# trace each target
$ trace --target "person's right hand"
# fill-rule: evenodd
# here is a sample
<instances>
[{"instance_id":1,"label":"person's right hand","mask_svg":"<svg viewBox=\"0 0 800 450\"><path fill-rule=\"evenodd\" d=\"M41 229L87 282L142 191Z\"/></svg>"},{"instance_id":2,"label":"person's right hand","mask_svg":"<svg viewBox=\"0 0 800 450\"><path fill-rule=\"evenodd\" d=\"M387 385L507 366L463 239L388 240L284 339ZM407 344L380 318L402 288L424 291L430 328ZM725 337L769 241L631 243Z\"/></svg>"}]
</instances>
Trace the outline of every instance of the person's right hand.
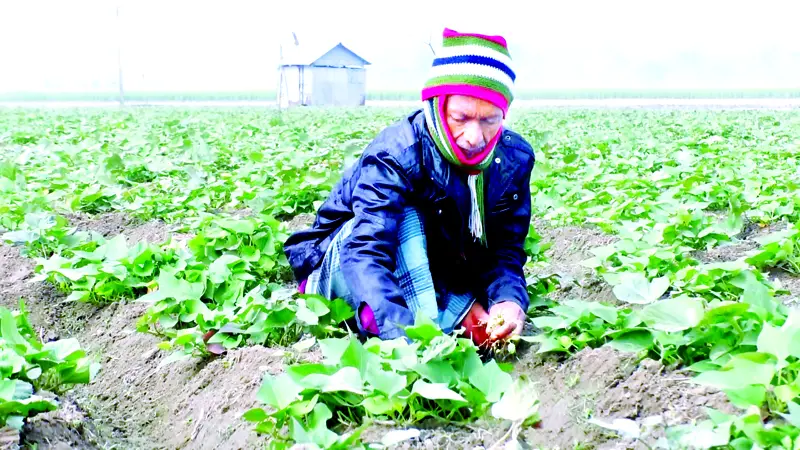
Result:
<instances>
[{"instance_id":1,"label":"person's right hand","mask_svg":"<svg viewBox=\"0 0 800 450\"><path fill-rule=\"evenodd\" d=\"M470 338L477 346L486 348L489 344L489 335L486 328L489 321L489 315L485 309L476 301L468 312L461 324L466 330L465 335Z\"/></svg>"},{"instance_id":2,"label":"person's right hand","mask_svg":"<svg viewBox=\"0 0 800 450\"><path fill-rule=\"evenodd\" d=\"M490 334L489 339L493 342L506 339L512 336L518 335L522 332L525 321L526 314L518 304L512 301L503 301L492 306L489 311L488 323L501 323L495 329L489 330L487 325L487 330Z\"/></svg>"}]
</instances>

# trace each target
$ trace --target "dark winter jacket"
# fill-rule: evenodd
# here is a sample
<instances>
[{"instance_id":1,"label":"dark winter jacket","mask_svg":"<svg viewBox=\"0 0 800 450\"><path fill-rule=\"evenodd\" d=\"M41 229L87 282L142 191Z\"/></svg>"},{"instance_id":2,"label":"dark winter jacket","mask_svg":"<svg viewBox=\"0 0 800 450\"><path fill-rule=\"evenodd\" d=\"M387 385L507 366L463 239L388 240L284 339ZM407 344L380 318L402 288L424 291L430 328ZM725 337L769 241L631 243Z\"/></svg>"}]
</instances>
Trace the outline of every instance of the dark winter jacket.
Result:
<instances>
[{"instance_id":1,"label":"dark winter jacket","mask_svg":"<svg viewBox=\"0 0 800 450\"><path fill-rule=\"evenodd\" d=\"M393 275L398 223L405 205L415 205L422 213L427 239L430 267L436 286L444 286L451 292L472 292L486 308L501 301L514 301L527 311L529 301L522 268L527 259L523 245L529 229L531 213L530 178L535 159L532 147L518 134L506 129L496 147L493 164L485 170L487 249L472 239L468 226L470 196L465 173L444 160L436 148L426 127L424 115L420 109L385 129L367 146L359 160L346 170L318 212L312 228L293 234L285 243L284 250L298 280L305 280L321 261L330 242L343 224L355 216L357 220L351 235L343 244L340 257L343 274L359 308L364 302L373 310L382 340L405 335L398 325L411 325L414 319L403 298L403 292Z\"/></svg>"}]
</instances>

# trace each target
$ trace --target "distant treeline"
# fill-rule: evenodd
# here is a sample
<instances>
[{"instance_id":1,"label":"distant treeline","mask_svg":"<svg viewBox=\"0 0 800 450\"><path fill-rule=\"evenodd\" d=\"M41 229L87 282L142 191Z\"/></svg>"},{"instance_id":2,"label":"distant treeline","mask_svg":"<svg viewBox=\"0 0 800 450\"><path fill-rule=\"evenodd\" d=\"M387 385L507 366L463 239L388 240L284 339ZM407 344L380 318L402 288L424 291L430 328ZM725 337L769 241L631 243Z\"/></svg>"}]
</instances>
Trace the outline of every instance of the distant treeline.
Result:
<instances>
[{"instance_id":1,"label":"distant treeline","mask_svg":"<svg viewBox=\"0 0 800 450\"><path fill-rule=\"evenodd\" d=\"M265 91L250 91L246 92L126 92L123 100L130 101L211 101L218 100L241 101L272 101L276 100L276 93ZM0 101L119 101L119 92L73 92L51 93L25 92L21 93L0 93Z\"/></svg>"},{"instance_id":2,"label":"distant treeline","mask_svg":"<svg viewBox=\"0 0 800 450\"><path fill-rule=\"evenodd\" d=\"M602 89L520 90L515 93L516 99L524 100L587 99L629 99L634 98L679 99L766 98L800 98L800 88L790 89L686 89L679 90L665 89ZM249 91L247 92L127 92L123 98L127 101L276 101L276 93L267 91ZM0 93L0 101L119 101L119 94L114 92L101 92L97 93L85 92L51 93L25 92L21 93ZM415 101L419 99L419 91L374 91L367 93L367 99L373 101Z\"/></svg>"},{"instance_id":3,"label":"distant treeline","mask_svg":"<svg viewBox=\"0 0 800 450\"><path fill-rule=\"evenodd\" d=\"M525 100L588 99L630 99L635 98L672 99L700 99L745 98L800 98L800 88L792 89L722 89L718 90L706 89L589 89L539 90L519 90L515 92L515 99ZM383 91L367 93L368 100L419 100L419 93L414 91Z\"/></svg>"}]
</instances>

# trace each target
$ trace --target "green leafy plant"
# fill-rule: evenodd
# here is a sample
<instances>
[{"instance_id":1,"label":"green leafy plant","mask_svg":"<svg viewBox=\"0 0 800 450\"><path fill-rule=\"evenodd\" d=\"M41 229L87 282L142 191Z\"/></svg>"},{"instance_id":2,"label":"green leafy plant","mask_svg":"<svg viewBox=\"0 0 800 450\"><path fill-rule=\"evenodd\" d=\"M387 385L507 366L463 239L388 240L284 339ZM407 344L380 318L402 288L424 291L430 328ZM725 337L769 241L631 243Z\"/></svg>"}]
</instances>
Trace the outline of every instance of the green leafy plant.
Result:
<instances>
[{"instance_id":1,"label":"green leafy plant","mask_svg":"<svg viewBox=\"0 0 800 450\"><path fill-rule=\"evenodd\" d=\"M121 298L131 298L145 293L152 278L158 274L160 267L173 263L176 259L174 252L141 241L129 247L124 233L109 240L93 233L92 240L64 250L59 254L55 254L48 258L37 258L35 281L48 280L69 294L68 300L100 302L117 300Z\"/></svg>"},{"instance_id":2,"label":"green leafy plant","mask_svg":"<svg viewBox=\"0 0 800 450\"><path fill-rule=\"evenodd\" d=\"M334 326L348 319L353 314L342 300L332 302L315 296L297 296L276 284L290 276L288 265L281 249L285 236L279 223L269 215L242 219L210 218L202 221L200 232L176 253L177 262L161 269L157 278L149 284L150 291L136 300L152 305L140 320L137 328L170 339L161 346L166 349L181 349L188 354L195 352L202 354L216 353L245 344L290 345L307 332L319 337L324 332L335 333L338 329Z\"/></svg>"},{"instance_id":3,"label":"green leafy plant","mask_svg":"<svg viewBox=\"0 0 800 450\"><path fill-rule=\"evenodd\" d=\"M4 233L2 238L5 242L22 247L22 256L46 258L69 248L74 247L90 239L89 233L70 229L65 218L48 212L26 213L23 221L17 230Z\"/></svg>"},{"instance_id":4,"label":"green leafy plant","mask_svg":"<svg viewBox=\"0 0 800 450\"><path fill-rule=\"evenodd\" d=\"M42 396L42 390L61 394L76 384L86 384L91 382L100 367L89 359L76 340L68 339L43 343L39 341L34 330L27 319L24 302L20 301L20 311L16 313L0 306L0 384L0 425L21 429L24 418L57 409L58 403L50 396Z\"/></svg>"},{"instance_id":5,"label":"green leafy plant","mask_svg":"<svg viewBox=\"0 0 800 450\"><path fill-rule=\"evenodd\" d=\"M294 443L315 445L321 448L346 448L372 420L390 420L400 425L414 424L426 420L460 423L472 421L490 412L497 418L522 424L538 421L536 395L521 396L522 391L531 395L529 384L517 382L493 360L484 364L471 340L444 334L430 320L420 317L414 326L406 328L411 345L402 339L383 341L373 337L362 344L357 338L319 340L324 360L320 363L295 364L278 376L266 375L257 397L268 409L256 408L245 413L246 419L257 424L256 431L270 434L278 447ZM289 428L288 439L282 437L284 426ZM346 434L349 427L357 427L354 434Z\"/></svg>"},{"instance_id":6,"label":"green leafy plant","mask_svg":"<svg viewBox=\"0 0 800 450\"><path fill-rule=\"evenodd\" d=\"M587 347L597 347L608 341L613 331L623 329L627 326L634 326L638 324L629 322L630 311L619 311L616 307L605 304L575 300L569 300L548 309L549 315L540 316L532 319L534 325L544 332L535 336L523 337L525 341L539 344L538 353L555 352L575 352Z\"/></svg>"},{"instance_id":7,"label":"green leafy plant","mask_svg":"<svg viewBox=\"0 0 800 450\"><path fill-rule=\"evenodd\" d=\"M786 229L755 239L762 246L751 254L744 260L748 263L762 269L772 267L776 267L796 275L800 275L800 231L792 223Z\"/></svg>"}]
</instances>

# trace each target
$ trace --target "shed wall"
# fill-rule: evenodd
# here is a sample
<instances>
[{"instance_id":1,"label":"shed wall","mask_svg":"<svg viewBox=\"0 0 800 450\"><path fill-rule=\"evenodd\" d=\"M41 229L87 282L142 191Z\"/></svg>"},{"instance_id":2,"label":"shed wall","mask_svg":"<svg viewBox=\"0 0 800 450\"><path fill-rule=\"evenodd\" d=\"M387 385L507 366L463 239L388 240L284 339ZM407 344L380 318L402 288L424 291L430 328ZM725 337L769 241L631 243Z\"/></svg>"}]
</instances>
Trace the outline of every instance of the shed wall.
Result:
<instances>
[{"instance_id":1,"label":"shed wall","mask_svg":"<svg viewBox=\"0 0 800 450\"><path fill-rule=\"evenodd\" d=\"M366 90L366 70L359 68L342 68L320 67L315 66L307 68L313 73L311 90L312 94L310 104L322 106L360 106L365 104Z\"/></svg>"}]
</instances>

